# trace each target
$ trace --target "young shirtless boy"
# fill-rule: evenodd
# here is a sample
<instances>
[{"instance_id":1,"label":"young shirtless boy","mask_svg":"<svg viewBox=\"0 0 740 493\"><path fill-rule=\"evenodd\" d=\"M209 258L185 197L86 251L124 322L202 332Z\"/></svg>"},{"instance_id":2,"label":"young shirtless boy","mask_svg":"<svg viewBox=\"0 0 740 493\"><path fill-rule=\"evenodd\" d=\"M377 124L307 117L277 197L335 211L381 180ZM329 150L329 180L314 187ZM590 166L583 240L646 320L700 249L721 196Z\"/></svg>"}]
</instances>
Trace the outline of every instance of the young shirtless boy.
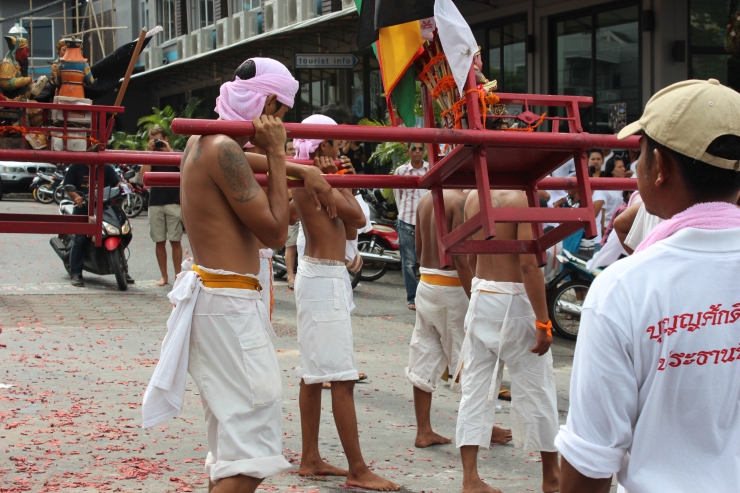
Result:
<instances>
[{"instance_id":1,"label":"young shirtless boy","mask_svg":"<svg viewBox=\"0 0 740 493\"><path fill-rule=\"evenodd\" d=\"M424 448L433 445L450 443L452 439L443 437L432 430L430 418L432 393L438 389L444 370L455 371L464 337L464 319L467 311L473 274L466 256L453 256L453 265L445 269L440 268L435 217L431 192L426 192L419 201L416 217L416 253L420 263L421 280L418 287L416 301L416 322L411 338L409 349L409 365L406 369L406 375L414 387L414 401L417 423L416 447ZM443 190L447 231L451 230L463 222L464 206L468 192L460 190ZM511 432L494 426L491 437L493 443L508 443L511 439ZM449 385L454 392L460 392L460 384L452 381Z\"/></svg>"},{"instance_id":2,"label":"young shirtless boy","mask_svg":"<svg viewBox=\"0 0 740 493\"><path fill-rule=\"evenodd\" d=\"M346 283L345 248L347 239L356 235L356 229L365 226L366 218L350 190L333 190L336 205L337 217L332 219L316 208L304 190L296 188L293 192L294 201L307 238L305 253L299 265L295 285L298 337L302 366L296 370L301 379L299 399L303 447L299 474L304 476L319 475L336 475L347 476L347 485L382 491L397 491L399 486L376 475L367 466L361 454L353 395L354 383L358 378L353 352L353 338L350 317L350 288ZM324 463L319 452L319 431L323 382L331 382L332 408L339 436L348 461L349 471ZM294 139L296 150L308 151L311 158L337 158L339 153L338 142ZM321 115L314 115L302 122L332 124L333 120Z\"/></svg>"},{"instance_id":3,"label":"young shirtless boy","mask_svg":"<svg viewBox=\"0 0 740 493\"><path fill-rule=\"evenodd\" d=\"M542 490L547 493L558 491L559 485L558 455L554 443L558 430L557 402L550 347L552 340L544 287L544 276L532 254L470 255L475 274L471 284L471 299L466 318L466 338L460 355L465 365L461 376L462 392L457 425L457 445L461 450L463 466L463 493L488 493L501 491L489 486L480 479L477 469L478 447L489 448L490 432L494 422L495 402L487 402L494 369L500 358L495 391L499 390L504 361L509 369L512 395L511 418L514 444L528 451L541 451L543 476ZM527 223L496 223L496 240L518 239L523 240L532 239L531 225ZM527 207L529 203L523 191L491 191L493 207ZM468 195L465 206L465 219L469 218L481 211L477 190ZM482 239L480 231L472 238Z\"/></svg>"}]
</instances>

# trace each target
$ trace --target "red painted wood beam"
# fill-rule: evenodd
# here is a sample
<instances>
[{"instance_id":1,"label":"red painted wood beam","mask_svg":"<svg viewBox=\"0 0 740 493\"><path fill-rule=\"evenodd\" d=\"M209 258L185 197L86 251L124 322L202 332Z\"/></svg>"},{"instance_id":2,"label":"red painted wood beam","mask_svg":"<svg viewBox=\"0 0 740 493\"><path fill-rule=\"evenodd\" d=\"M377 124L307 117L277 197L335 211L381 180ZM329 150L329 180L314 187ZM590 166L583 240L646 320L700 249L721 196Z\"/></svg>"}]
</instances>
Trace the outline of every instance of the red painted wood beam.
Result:
<instances>
[{"instance_id":1,"label":"red painted wood beam","mask_svg":"<svg viewBox=\"0 0 740 493\"><path fill-rule=\"evenodd\" d=\"M374 142L406 142L478 145L494 147L507 147L573 149L600 148L629 149L639 149L639 137L633 137L619 141L614 135L580 133L516 132L485 130L466 130L427 128L377 127L350 125L329 125L290 123L284 123L288 138L332 139ZM171 129L176 134L251 136L255 134L252 122L194 119L177 119L172 122Z\"/></svg>"},{"instance_id":2,"label":"red painted wood beam","mask_svg":"<svg viewBox=\"0 0 740 493\"><path fill-rule=\"evenodd\" d=\"M378 188L411 189L427 188L420 185L417 177L409 176L379 175L348 175L323 175L327 182L331 185L338 188ZM592 190L637 190L637 180L629 178L590 178ZM180 173L149 172L144 174L144 182L145 186L168 187L180 187ZM538 183L538 188L542 190L565 190L577 188L577 181L573 178L546 178ZM468 180L461 180L451 179L442 184L442 188L459 189L469 189L476 188L474 176ZM288 180L288 188L303 188L303 181ZM255 177L261 186L267 186L267 176L262 174L256 174Z\"/></svg>"}]
</instances>

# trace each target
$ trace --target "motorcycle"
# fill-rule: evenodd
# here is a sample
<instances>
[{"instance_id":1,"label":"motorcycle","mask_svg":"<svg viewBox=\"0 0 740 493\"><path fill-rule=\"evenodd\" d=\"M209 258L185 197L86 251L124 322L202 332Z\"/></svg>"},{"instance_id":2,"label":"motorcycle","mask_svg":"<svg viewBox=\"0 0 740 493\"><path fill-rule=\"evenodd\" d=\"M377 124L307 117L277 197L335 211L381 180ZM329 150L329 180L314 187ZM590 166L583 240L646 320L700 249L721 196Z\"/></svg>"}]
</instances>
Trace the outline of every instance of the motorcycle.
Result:
<instances>
[{"instance_id":1,"label":"motorcycle","mask_svg":"<svg viewBox=\"0 0 740 493\"><path fill-rule=\"evenodd\" d=\"M39 171L35 174L37 175L33 180L29 188L32 194L33 198L39 202L46 204L56 200L56 196L64 180L64 174L58 170L52 174L44 173ZM61 197L57 202L58 204L61 199ZM63 199L63 188L62 190L62 197Z\"/></svg>"},{"instance_id":2,"label":"motorcycle","mask_svg":"<svg viewBox=\"0 0 740 493\"><path fill-rule=\"evenodd\" d=\"M363 267L361 275L361 279L365 281L374 281L379 279L385 275L388 270L389 264L401 264L399 240L398 234L394 227L371 221L373 228L370 232L360 234L358 238L358 249L363 260Z\"/></svg>"},{"instance_id":3,"label":"motorcycle","mask_svg":"<svg viewBox=\"0 0 740 493\"><path fill-rule=\"evenodd\" d=\"M590 286L598 273L586 268L586 260L563 249L559 254L554 255L561 265L560 271L546 284L549 315L555 330L560 336L570 340L577 340L583 304Z\"/></svg>"},{"instance_id":4,"label":"motorcycle","mask_svg":"<svg viewBox=\"0 0 740 493\"><path fill-rule=\"evenodd\" d=\"M128 218L134 218L141 214L142 211L148 208L149 190L142 185L124 178L129 175L132 179L136 174L136 172L121 164L121 169L124 173L122 176L132 193L127 193L121 204L122 209Z\"/></svg>"},{"instance_id":5,"label":"motorcycle","mask_svg":"<svg viewBox=\"0 0 740 493\"><path fill-rule=\"evenodd\" d=\"M132 239L131 224L121 209L118 204L122 193L121 189L117 187L105 187L103 201L103 215L102 246L97 247L93 241L86 242L85 248L83 270L99 275L114 274L119 289L124 292L128 287L127 278L128 266L125 251ZM62 234L50 239L50 245L62 261L66 270L70 273L70 258L73 235ZM59 207L61 215L72 215L74 210L74 202L70 200L63 200ZM74 185L65 185L65 192L76 192ZM87 197L83 195L84 203L83 207L87 206Z\"/></svg>"},{"instance_id":6,"label":"motorcycle","mask_svg":"<svg viewBox=\"0 0 740 493\"><path fill-rule=\"evenodd\" d=\"M365 281L375 281L384 276L388 270L388 264L400 264L400 250L398 234L395 228L397 221L397 209L395 205L388 202L380 189L368 190L363 188L360 192L370 209L370 217L373 227L371 231L358 235L358 249L363 260L361 279Z\"/></svg>"}]
</instances>

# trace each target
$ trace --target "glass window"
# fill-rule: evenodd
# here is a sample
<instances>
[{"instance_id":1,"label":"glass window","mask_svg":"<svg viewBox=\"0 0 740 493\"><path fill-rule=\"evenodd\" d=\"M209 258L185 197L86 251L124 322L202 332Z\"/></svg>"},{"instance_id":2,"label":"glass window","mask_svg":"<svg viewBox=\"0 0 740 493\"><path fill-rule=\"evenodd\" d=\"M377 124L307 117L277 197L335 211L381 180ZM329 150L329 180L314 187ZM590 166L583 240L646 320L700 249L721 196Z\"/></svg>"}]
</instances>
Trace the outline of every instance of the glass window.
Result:
<instances>
[{"instance_id":1,"label":"glass window","mask_svg":"<svg viewBox=\"0 0 740 493\"><path fill-rule=\"evenodd\" d=\"M724 49L727 32L727 25L731 22L731 17L739 8L737 0L690 0L689 61L689 77L697 79L717 78L721 83L740 91L740 55L732 55Z\"/></svg>"},{"instance_id":2,"label":"glass window","mask_svg":"<svg viewBox=\"0 0 740 493\"><path fill-rule=\"evenodd\" d=\"M592 133L614 133L608 126L609 105L626 102L628 121L638 120L641 112L640 85L638 9L636 5L619 9L594 12L554 21L554 64L552 80L556 94L594 97L594 105L580 110L582 123L585 130Z\"/></svg>"},{"instance_id":3,"label":"glass window","mask_svg":"<svg viewBox=\"0 0 740 493\"><path fill-rule=\"evenodd\" d=\"M148 0L142 0L140 3L140 23L142 27L149 26L149 4Z\"/></svg>"},{"instance_id":4,"label":"glass window","mask_svg":"<svg viewBox=\"0 0 740 493\"><path fill-rule=\"evenodd\" d=\"M55 58L55 43L53 35L52 20L37 20L33 19L32 27L30 20L23 20L22 25L28 32L27 37L29 41L32 52L30 57L37 58Z\"/></svg>"},{"instance_id":5,"label":"glass window","mask_svg":"<svg viewBox=\"0 0 740 493\"><path fill-rule=\"evenodd\" d=\"M210 25L214 23L214 5L213 0L198 0L199 10L199 14L200 28L205 27Z\"/></svg>"},{"instance_id":6,"label":"glass window","mask_svg":"<svg viewBox=\"0 0 740 493\"><path fill-rule=\"evenodd\" d=\"M159 35L159 42L161 43L167 41L176 37L175 26L175 0L157 0L157 23L163 27L163 31Z\"/></svg>"},{"instance_id":7,"label":"glass window","mask_svg":"<svg viewBox=\"0 0 740 493\"><path fill-rule=\"evenodd\" d=\"M247 11L253 9L259 8L261 4L261 0L232 0L232 14L234 14L243 11Z\"/></svg>"},{"instance_id":8,"label":"glass window","mask_svg":"<svg viewBox=\"0 0 740 493\"><path fill-rule=\"evenodd\" d=\"M478 28L473 32L481 48L481 54L483 65L483 71L487 78L498 82L498 90L504 92L527 93L527 57L526 48L527 26L526 18L518 18L514 20L497 21L494 25L489 24Z\"/></svg>"}]
</instances>

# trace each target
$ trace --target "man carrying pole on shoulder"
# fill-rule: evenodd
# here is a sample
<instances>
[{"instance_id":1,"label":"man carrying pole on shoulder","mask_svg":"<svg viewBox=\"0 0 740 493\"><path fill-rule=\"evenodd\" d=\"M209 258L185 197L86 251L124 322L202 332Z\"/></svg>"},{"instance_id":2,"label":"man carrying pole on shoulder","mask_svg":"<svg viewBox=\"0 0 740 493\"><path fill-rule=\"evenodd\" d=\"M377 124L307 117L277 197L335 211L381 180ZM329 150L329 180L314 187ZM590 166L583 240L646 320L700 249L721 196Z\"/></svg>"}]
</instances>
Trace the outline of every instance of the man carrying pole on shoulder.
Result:
<instances>
[{"instance_id":1,"label":"man carrying pole on shoulder","mask_svg":"<svg viewBox=\"0 0 740 493\"><path fill-rule=\"evenodd\" d=\"M222 135L191 136L184 152L181 167L181 195L182 213L194 255L194 263L185 265L168 297L175 306L168 322L168 332L162 346L162 355L144 397L143 410L144 428L179 414L182 409L187 371L198 385L204 408L209 452L204 465L212 493L254 492L265 477L277 474L291 467L282 454L282 382L273 344L275 335L260 295L258 242L270 247L279 247L285 242L289 217L285 164L285 131L280 119L292 105L299 85L283 65L271 59L261 59L262 69L250 80L236 79L221 86L216 110L223 120L254 122L255 133L252 139ZM264 150L269 171L267 194L259 187L242 148L249 141Z\"/></svg>"}]
</instances>

